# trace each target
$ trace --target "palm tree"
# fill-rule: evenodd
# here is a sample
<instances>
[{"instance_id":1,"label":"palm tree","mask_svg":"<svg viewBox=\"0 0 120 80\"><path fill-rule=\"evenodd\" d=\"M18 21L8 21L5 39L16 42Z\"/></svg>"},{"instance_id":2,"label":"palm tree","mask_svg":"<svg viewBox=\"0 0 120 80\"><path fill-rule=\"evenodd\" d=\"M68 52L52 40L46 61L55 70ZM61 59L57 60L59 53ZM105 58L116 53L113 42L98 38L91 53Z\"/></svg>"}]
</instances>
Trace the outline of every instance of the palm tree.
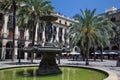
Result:
<instances>
[{"instance_id":1,"label":"palm tree","mask_svg":"<svg viewBox=\"0 0 120 80\"><path fill-rule=\"evenodd\" d=\"M21 27L25 27L30 29L31 27L33 31L32 40L32 47L34 45L35 39L35 35L36 25L40 23L40 17L46 14L49 14L50 11L53 11L54 8L51 6L51 2L46 0L23 0L17 4L19 8L18 12L17 13L17 18L18 16L17 21L19 26ZM33 63L33 54L31 54L31 63Z\"/></svg>"},{"instance_id":2,"label":"palm tree","mask_svg":"<svg viewBox=\"0 0 120 80\"><path fill-rule=\"evenodd\" d=\"M89 59L88 61L89 55L89 49L92 47L94 47L94 45L102 46L103 47L110 44L110 40L109 40L112 35L113 37L114 33L112 27L115 25L105 17L101 15L95 16L95 13L96 9L92 10L92 11L88 9L84 10L86 11L80 10L82 14L82 15L77 14L73 17L76 19L76 23L72 25L69 29L69 31L68 35L70 39L70 43L72 43L72 45L77 45L83 48L84 48L84 49L86 56L86 65L89 65ZM111 35L109 34L111 31Z\"/></svg>"}]
</instances>

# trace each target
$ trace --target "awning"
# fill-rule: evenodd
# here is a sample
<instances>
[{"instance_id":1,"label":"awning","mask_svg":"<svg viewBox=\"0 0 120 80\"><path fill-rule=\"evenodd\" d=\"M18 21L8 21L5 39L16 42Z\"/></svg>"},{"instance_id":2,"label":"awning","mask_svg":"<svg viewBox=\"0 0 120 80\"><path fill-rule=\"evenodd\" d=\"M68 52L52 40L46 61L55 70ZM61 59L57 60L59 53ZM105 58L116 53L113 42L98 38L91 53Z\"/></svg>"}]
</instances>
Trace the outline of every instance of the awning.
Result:
<instances>
[{"instance_id":1,"label":"awning","mask_svg":"<svg viewBox=\"0 0 120 80\"><path fill-rule=\"evenodd\" d=\"M71 52L70 53L70 54L79 55L80 55L80 53L73 51Z\"/></svg>"}]
</instances>

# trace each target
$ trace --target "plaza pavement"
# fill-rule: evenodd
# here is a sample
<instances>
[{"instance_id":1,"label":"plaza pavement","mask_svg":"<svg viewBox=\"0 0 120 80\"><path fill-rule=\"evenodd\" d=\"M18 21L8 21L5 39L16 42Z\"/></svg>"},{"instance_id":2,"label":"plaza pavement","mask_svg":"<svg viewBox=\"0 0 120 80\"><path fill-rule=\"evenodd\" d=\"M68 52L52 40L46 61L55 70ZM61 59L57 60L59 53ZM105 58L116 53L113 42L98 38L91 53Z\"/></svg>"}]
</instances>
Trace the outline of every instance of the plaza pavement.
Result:
<instances>
[{"instance_id":1,"label":"plaza pavement","mask_svg":"<svg viewBox=\"0 0 120 80\"><path fill-rule=\"evenodd\" d=\"M90 65L89 66L85 66L85 62L83 61L76 61L65 59L61 59L60 64L58 65L62 65L77 66L88 67L92 68L101 69L108 72L110 75L107 79L104 80L120 80L120 67L116 67L116 62L118 61L114 60L105 60L102 62L99 60L95 60L97 61L90 60ZM14 62L10 60L6 60L4 61L0 61L0 68L10 67L23 66L28 66L32 65L30 66L39 65L40 60L34 60L34 63L32 64L31 65L30 60L21 60L21 64L18 64L18 60L14 61Z\"/></svg>"}]
</instances>

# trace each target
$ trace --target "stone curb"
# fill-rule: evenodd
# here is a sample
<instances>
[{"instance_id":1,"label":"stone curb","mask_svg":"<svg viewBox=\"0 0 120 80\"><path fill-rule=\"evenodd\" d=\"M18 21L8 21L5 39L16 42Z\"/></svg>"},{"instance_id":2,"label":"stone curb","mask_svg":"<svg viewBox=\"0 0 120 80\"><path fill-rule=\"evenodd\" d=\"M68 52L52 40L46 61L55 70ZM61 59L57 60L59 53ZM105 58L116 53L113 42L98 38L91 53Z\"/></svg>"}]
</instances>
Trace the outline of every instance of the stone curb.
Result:
<instances>
[{"instance_id":1,"label":"stone curb","mask_svg":"<svg viewBox=\"0 0 120 80\"><path fill-rule=\"evenodd\" d=\"M116 73L112 72L113 71L109 71L105 69L104 70L101 66L101 68L88 66L75 65L59 65L62 66L67 66L80 67L93 69L99 70L107 73L108 75L108 77L103 80L119 80L119 79Z\"/></svg>"}]
</instances>

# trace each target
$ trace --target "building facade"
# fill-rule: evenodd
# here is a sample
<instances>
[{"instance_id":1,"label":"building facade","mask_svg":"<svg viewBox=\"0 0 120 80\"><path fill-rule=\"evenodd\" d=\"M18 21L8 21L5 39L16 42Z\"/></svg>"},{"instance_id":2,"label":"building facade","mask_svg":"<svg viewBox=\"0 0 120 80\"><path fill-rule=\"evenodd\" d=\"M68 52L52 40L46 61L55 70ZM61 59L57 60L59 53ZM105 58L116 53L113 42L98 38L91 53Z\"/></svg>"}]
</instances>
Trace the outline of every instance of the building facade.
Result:
<instances>
[{"instance_id":1,"label":"building facade","mask_svg":"<svg viewBox=\"0 0 120 80\"><path fill-rule=\"evenodd\" d=\"M26 53L22 51L18 50L22 47L26 47L31 46L32 40L32 30L28 29L23 29L16 26L15 31L15 45L13 46L13 16L10 14L5 14L4 12L0 11L0 59L4 60L6 59L10 59L12 58L12 54L14 53L16 57L17 59L19 52L22 59L27 59L31 57L31 53ZM58 42L60 43L68 46L69 44L69 40L66 36L66 35L68 31L68 27L74 23L75 21L75 20L64 15L59 13L55 13L55 17L56 16L59 18L56 21L52 22L52 26L51 26L48 28L47 28L42 24L37 24L36 27L37 27L35 37L35 44L41 44L43 47L46 40L47 42L49 37L46 36L47 30L51 30L52 36L51 34L49 35L53 37L51 37L50 42ZM108 20L110 20L116 24L115 29L116 33L115 40L114 38L111 42L111 45L105 48L104 47L104 51L110 50L109 51L113 50L116 51L120 50L120 9L115 9L117 8L113 7L108 9L101 15L104 15L110 19ZM40 55L35 53L34 52L34 57L37 58L39 58ZM13 48L14 46L14 52L13 52Z\"/></svg>"},{"instance_id":2,"label":"building facade","mask_svg":"<svg viewBox=\"0 0 120 80\"><path fill-rule=\"evenodd\" d=\"M109 8L104 11L106 12L99 15L104 15L105 16L111 21L115 24L114 28L113 28L116 34L114 39L111 39L111 41L110 45L105 47L103 50L103 58L106 59L117 59L118 53L120 53L119 50L120 52L120 9L118 9L114 7L110 8ZM101 56L100 52L100 48L98 46L97 51L95 54L96 54L96 58L102 58L99 56ZM93 54L92 57L94 56Z\"/></svg>"},{"instance_id":3,"label":"building facade","mask_svg":"<svg viewBox=\"0 0 120 80\"><path fill-rule=\"evenodd\" d=\"M105 16L115 24L115 27L113 28L116 34L114 39L111 41L111 45L108 47L104 49L111 50L120 50L120 9L118 9L114 7L111 8L109 8L105 10L105 13L103 13Z\"/></svg>"},{"instance_id":4,"label":"building facade","mask_svg":"<svg viewBox=\"0 0 120 80\"><path fill-rule=\"evenodd\" d=\"M20 53L20 57L23 59L29 59L27 58L31 57L30 53L26 53L22 51L18 50L22 47L26 47L31 46L32 38L33 37L32 34L33 32L29 29L24 29L20 28L17 26L16 25L15 32L15 45L13 46L13 16L10 14L5 14L4 12L0 11L0 59L4 60L5 59L10 59L12 58L12 54L14 53L16 57L16 58L18 57L18 53ZM46 37L46 34L47 30L51 30L52 32L52 36L51 34L52 38L49 40L52 42L59 42L63 44L68 45L69 41L69 39L67 39L66 34L68 31L68 29L67 28L74 23L74 20L73 19L63 15L59 13L55 13L55 17L56 16L59 18L51 24L53 25L48 28L43 26L45 25L41 24L37 24L36 26L35 43L36 44L42 44L40 45L44 46L43 44L46 42L48 37ZM36 58L40 56L40 55L35 53L34 56ZM13 48L14 46L14 51L13 53Z\"/></svg>"}]
</instances>

